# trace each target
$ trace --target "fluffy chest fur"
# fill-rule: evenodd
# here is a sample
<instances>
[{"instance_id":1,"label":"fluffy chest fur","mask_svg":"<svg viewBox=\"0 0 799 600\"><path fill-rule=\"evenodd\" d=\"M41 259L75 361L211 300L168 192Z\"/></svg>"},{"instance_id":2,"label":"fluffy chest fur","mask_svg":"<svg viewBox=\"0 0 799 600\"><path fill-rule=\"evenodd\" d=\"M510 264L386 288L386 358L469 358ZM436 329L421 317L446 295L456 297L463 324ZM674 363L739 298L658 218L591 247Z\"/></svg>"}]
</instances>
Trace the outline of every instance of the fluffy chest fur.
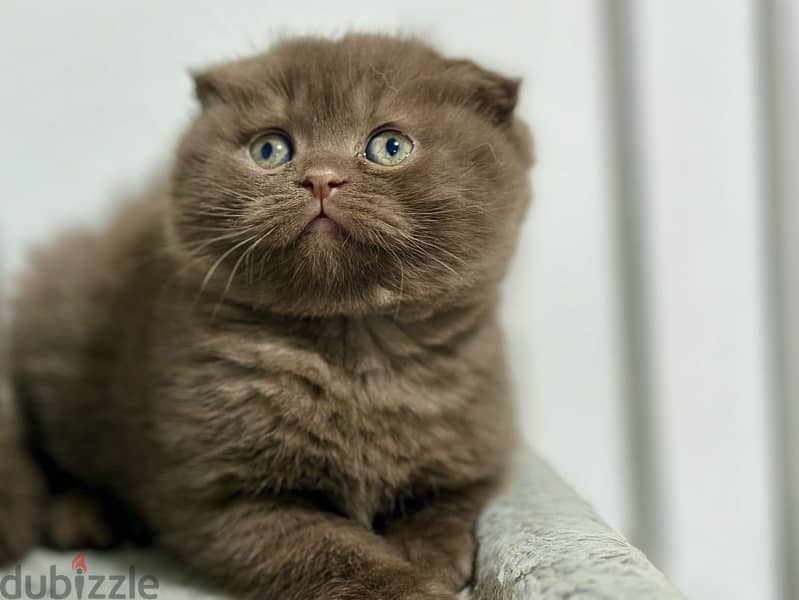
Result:
<instances>
[{"instance_id":1,"label":"fluffy chest fur","mask_svg":"<svg viewBox=\"0 0 799 600\"><path fill-rule=\"evenodd\" d=\"M304 494L320 498L334 509L367 525L378 515L395 510L405 499L457 486L467 473L470 479L496 475L507 443L508 419L498 333L492 324L471 327L473 315L466 311L443 330L439 327L406 327L386 319L349 319L301 322L288 331L282 323L222 323L201 328L170 379L167 392L173 400L162 405L170 412L160 423L183 423L178 436L169 424L170 445L205 476L191 482L227 494Z\"/></svg>"}]
</instances>

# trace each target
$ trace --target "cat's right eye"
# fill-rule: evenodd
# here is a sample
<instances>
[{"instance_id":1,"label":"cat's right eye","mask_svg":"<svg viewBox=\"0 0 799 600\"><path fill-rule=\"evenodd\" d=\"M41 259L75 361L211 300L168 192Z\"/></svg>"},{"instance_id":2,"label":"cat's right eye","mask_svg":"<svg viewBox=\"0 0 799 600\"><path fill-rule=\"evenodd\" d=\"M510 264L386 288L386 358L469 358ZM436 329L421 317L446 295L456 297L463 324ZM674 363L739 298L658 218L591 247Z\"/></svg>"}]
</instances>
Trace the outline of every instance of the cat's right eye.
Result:
<instances>
[{"instance_id":1,"label":"cat's right eye","mask_svg":"<svg viewBox=\"0 0 799 600\"><path fill-rule=\"evenodd\" d=\"M290 161L293 157L293 149L290 141L286 135L278 132L268 132L257 137L251 144L249 150L250 156L257 165L264 169L274 169Z\"/></svg>"}]
</instances>

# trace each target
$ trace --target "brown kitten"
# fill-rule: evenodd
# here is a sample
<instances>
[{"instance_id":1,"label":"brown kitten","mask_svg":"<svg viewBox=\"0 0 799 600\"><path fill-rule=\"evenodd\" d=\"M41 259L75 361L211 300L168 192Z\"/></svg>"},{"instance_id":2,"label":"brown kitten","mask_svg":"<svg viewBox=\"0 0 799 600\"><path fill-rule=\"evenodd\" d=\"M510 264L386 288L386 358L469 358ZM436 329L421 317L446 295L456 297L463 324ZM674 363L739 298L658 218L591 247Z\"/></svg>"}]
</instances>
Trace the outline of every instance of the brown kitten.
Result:
<instances>
[{"instance_id":1,"label":"brown kitten","mask_svg":"<svg viewBox=\"0 0 799 600\"><path fill-rule=\"evenodd\" d=\"M161 544L232 591L257 599L452 599L472 574L474 518L501 478L514 437L500 333L495 314L497 292L528 203L528 168L532 161L527 128L513 117L519 84L467 61L446 59L419 42L381 36L349 35L339 40L297 39L281 43L265 54L214 68L195 77L202 111L180 144L171 178L134 203L105 233L69 235L40 254L20 293L11 341L15 384L30 417L35 450L48 471L54 499L86 497L93 514L113 517L109 497L137 513Z\"/></svg>"}]
</instances>

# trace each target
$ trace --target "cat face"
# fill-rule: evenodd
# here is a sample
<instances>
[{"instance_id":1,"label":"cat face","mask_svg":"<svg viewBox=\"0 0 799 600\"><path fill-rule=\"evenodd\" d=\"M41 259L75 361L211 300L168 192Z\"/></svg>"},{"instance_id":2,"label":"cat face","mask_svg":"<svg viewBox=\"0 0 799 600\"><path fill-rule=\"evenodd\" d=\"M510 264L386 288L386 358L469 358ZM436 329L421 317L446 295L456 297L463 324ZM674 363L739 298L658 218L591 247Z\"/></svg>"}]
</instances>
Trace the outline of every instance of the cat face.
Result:
<instances>
[{"instance_id":1,"label":"cat face","mask_svg":"<svg viewBox=\"0 0 799 600\"><path fill-rule=\"evenodd\" d=\"M418 42L390 37L351 35L339 40L297 39L284 42L263 55L218 67L195 77L197 94L204 109L180 145L173 178L171 222L176 244L205 289L232 299L299 316L384 313L405 314L469 300L475 294L491 294L503 273L528 201L527 172L531 160L527 129L512 116L519 84L465 61L448 60Z\"/></svg>"}]
</instances>

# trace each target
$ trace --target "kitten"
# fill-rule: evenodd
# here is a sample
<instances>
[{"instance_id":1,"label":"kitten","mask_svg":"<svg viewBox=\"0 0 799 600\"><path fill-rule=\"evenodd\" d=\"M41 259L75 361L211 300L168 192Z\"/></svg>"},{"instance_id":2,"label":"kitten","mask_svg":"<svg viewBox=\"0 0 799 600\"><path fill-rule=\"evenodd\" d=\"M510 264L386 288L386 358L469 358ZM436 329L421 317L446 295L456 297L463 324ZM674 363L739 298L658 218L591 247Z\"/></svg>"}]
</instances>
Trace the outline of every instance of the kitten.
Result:
<instances>
[{"instance_id":1,"label":"kitten","mask_svg":"<svg viewBox=\"0 0 799 600\"><path fill-rule=\"evenodd\" d=\"M49 478L50 503L83 513L93 533L75 532L72 544L112 540L135 514L161 545L232 592L259 599L452 599L472 574L474 519L502 477L515 438L496 311L496 296L528 204L528 171L532 158L527 128L513 116L519 83L464 60L448 60L420 42L378 35L349 35L336 41L310 38L287 40L259 56L215 67L194 77L202 111L179 145L171 176L134 203L105 232L70 234L39 254L20 291L12 334L13 383L30 421L32 445ZM116 516L110 532L98 532L98 524Z\"/></svg>"}]
</instances>

